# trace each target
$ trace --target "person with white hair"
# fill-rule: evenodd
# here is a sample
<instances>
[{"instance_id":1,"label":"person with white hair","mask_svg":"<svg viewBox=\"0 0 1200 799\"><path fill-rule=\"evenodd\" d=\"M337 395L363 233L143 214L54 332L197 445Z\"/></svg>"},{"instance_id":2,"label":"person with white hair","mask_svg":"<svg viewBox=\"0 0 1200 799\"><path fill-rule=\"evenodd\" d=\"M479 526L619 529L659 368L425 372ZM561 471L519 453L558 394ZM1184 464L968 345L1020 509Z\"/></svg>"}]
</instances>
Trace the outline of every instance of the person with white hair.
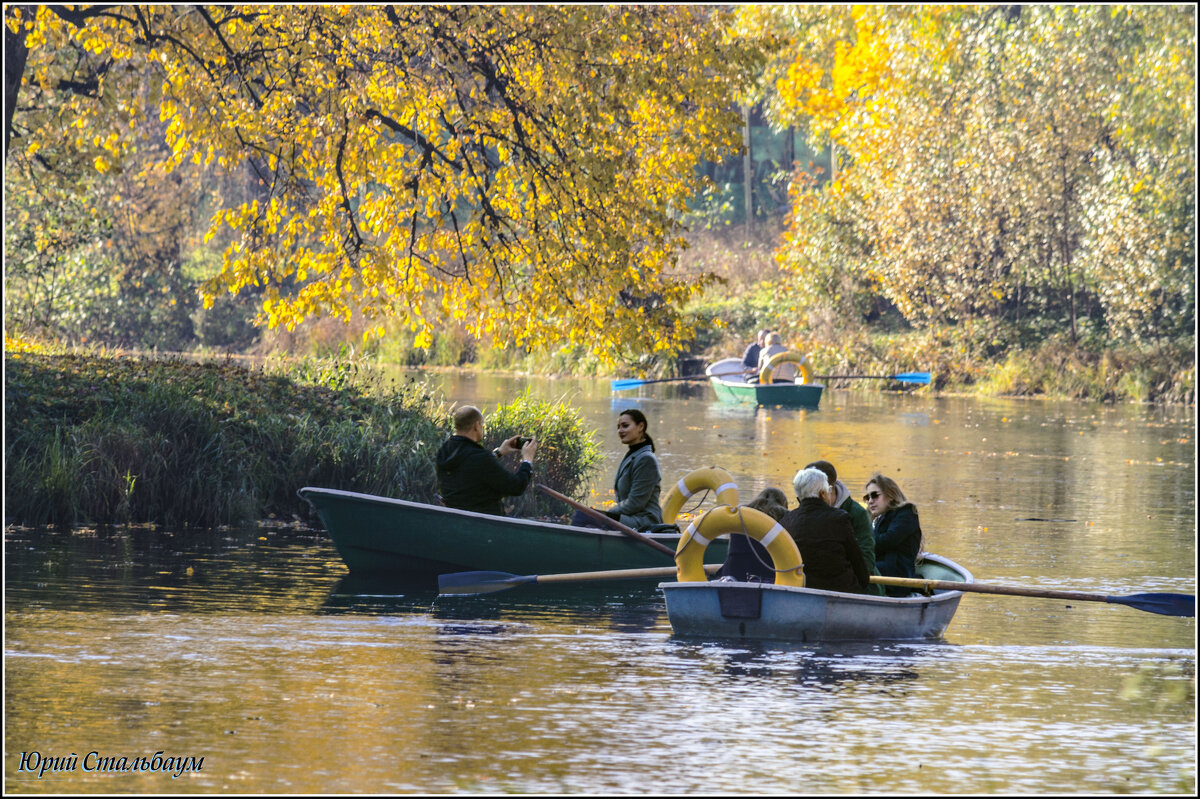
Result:
<instances>
[{"instance_id":1,"label":"person with white hair","mask_svg":"<svg viewBox=\"0 0 1200 799\"><path fill-rule=\"evenodd\" d=\"M799 548L803 562L806 587L852 593L865 593L870 583L862 553L856 541L850 514L831 505L836 497L829 484L826 474L817 467L799 470L792 481L799 506L785 514L778 522L789 533Z\"/></svg>"}]
</instances>

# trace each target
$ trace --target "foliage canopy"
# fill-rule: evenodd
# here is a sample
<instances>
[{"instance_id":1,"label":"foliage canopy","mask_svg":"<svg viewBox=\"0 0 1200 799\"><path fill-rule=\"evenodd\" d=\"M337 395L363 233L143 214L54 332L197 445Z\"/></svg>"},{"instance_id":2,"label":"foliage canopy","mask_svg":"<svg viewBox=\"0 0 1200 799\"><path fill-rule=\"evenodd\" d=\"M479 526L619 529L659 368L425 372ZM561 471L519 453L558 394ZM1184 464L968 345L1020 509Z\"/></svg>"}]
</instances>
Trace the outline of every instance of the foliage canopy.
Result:
<instances>
[{"instance_id":1,"label":"foliage canopy","mask_svg":"<svg viewBox=\"0 0 1200 799\"><path fill-rule=\"evenodd\" d=\"M684 245L679 217L700 187L696 166L701 159L718 159L738 144L735 94L748 78L752 58L723 38L727 13L713 8L677 6L45 6L6 7L7 40L28 50L21 110L9 118L23 154L53 168L62 144L99 171L120 170L148 136L165 143L167 170L192 164L230 171L248 163L256 180L255 195L217 208L208 234L227 241L220 270L203 288L207 304L220 292L262 288L264 321L290 328L308 316L362 313L374 320L397 310L425 343L439 322L459 319L473 333L531 349L556 343L584 348L610 360L624 353L673 352L688 332L676 309L712 278L678 273L675 257Z\"/></svg>"},{"instance_id":2,"label":"foliage canopy","mask_svg":"<svg viewBox=\"0 0 1200 799\"><path fill-rule=\"evenodd\" d=\"M993 327L1137 344L1190 336L1195 324L1195 9L1183 6L746 6L739 8L738 31L772 53L760 92L778 122L805 126L814 140L833 143L840 166L828 186L800 173L794 181L791 227L777 255L796 276L792 294L801 326L820 308L845 323L894 307L910 325L941 328L980 320Z\"/></svg>"}]
</instances>

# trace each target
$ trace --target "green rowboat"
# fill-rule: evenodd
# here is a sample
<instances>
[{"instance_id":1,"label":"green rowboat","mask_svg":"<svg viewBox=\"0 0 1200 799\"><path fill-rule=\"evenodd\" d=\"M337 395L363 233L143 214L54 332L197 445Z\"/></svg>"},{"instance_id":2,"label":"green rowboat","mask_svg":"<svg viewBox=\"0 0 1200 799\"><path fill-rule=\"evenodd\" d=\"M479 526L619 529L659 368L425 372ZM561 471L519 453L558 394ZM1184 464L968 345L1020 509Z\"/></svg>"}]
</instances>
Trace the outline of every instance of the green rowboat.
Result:
<instances>
[{"instance_id":1,"label":"green rowboat","mask_svg":"<svg viewBox=\"0 0 1200 799\"><path fill-rule=\"evenodd\" d=\"M313 506L343 560L352 573L411 578L471 570L495 570L521 574L574 572L673 566L670 557L622 533L537 520L495 516L379 496L308 486L297 493ZM721 539L707 547L706 562L722 563L727 551L727 540ZM674 551L680 538L677 534L645 533Z\"/></svg>"},{"instance_id":2,"label":"green rowboat","mask_svg":"<svg viewBox=\"0 0 1200 799\"><path fill-rule=\"evenodd\" d=\"M740 359L725 359L710 365L706 370L713 388L718 398L724 401L759 405L817 409L824 389L823 384L807 383L779 383L761 384L748 382L743 374L729 374L732 365L740 366Z\"/></svg>"}]
</instances>

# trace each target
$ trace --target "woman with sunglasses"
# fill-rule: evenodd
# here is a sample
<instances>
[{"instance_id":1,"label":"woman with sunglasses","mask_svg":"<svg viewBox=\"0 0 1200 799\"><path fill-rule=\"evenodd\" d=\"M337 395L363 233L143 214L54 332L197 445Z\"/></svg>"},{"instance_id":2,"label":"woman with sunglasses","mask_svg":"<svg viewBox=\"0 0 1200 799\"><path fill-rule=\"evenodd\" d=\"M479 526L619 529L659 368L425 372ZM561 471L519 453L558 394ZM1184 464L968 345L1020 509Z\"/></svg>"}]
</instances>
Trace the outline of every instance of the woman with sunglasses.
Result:
<instances>
[{"instance_id":1,"label":"woman with sunglasses","mask_svg":"<svg viewBox=\"0 0 1200 799\"><path fill-rule=\"evenodd\" d=\"M894 480L881 474L875 474L867 483L864 501L874 523L876 565L881 576L915 578L915 565L922 541L922 533L916 507L908 501L898 485ZM889 587L886 592L892 596L904 596L910 593L908 589Z\"/></svg>"}]
</instances>

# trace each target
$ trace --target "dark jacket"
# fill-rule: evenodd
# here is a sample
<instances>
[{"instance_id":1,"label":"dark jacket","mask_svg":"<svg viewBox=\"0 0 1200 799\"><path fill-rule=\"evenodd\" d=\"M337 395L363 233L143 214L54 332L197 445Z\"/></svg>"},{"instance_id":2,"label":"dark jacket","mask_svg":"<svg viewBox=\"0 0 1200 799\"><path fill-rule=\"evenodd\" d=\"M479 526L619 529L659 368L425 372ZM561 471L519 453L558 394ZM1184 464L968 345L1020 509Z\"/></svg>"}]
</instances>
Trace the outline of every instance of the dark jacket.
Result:
<instances>
[{"instance_id":1,"label":"dark jacket","mask_svg":"<svg viewBox=\"0 0 1200 799\"><path fill-rule=\"evenodd\" d=\"M743 367L750 369L758 369L759 356L762 348L757 342L752 342L745 350L743 356Z\"/></svg>"},{"instance_id":2,"label":"dark jacket","mask_svg":"<svg viewBox=\"0 0 1200 799\"><path fill-rule=\"evenodd\" d=\"M838 493L836 506L850 514L856 540L863 556L864 563L869 575L879 575L876 563L874 530L869 512L849 495L849 491L839 479L834 486ZM868 594L880 596L885 595L884 586L870 584L867 590Z\"/></svg>"},{"instance_id":3,"label":"dark jacket","mask_svg":"<svg viewBox=\"0 0 1200 799\"><path fill-rule=\"evenodd\" d=\"M738 581L745 582L760 582L773 583L775 578L771 556L763 545L749 536L741 533L730 533L726 559L717 573L717 577L729 576Z\"/></svg>"},{"instance_id":4,"label":"dark jacket","mask_svg":"<svg viewBox=\"0 0 1200 799\"><path fill-rule=\"evenodd\" d=\"M465 436L453 435L440 448L436 457L439 491L446 506L459 509L495 515L504 515L501 499L506 496L516 496L524 493L531 480L533 467L524 460L514 474L505 468L494 454Z\"/></svg>"},{"instance_id":5,"label":"dark jacket","mask_svg":"<svg viewBox=\"0 0 1200 799\"><path fill-rule=\"evenodd\" d=\"M915 577L915 565L921 542L921 530L916 509L911 503L890 509L879 516L874 522L876 564L880 575L909 578ZM906 595L911 592L907 589L889 588L889 595Z\"/></svg>"},{"instance_id":6,"label":"dark jacket","mask_svg":"<svg viewBox=\"0 0 1200 799\"><path fill-rule=\"evenodd\" d=\"M626 526L641 530L663 523L661 507L659 503L661 476L657 460L648 441L630 448L619 464L614 481L614 491L618 502L607 512Z\"/></svg>"},{"instance_id":7,"label":"dark jacket","mask_svg":"<svg viewBox=\"0 0 1200 799\"><path fill-rule=\"evenodd\" d=\"M844 511L830 506L818 496L800 500L799 507L790 511L780 520L780 524L791 534L799 549L803 561L806 587L818 589L864 594L869 584L869 576L860 550L856 541L850 515Z\"/></svg>"}]
</instances>

